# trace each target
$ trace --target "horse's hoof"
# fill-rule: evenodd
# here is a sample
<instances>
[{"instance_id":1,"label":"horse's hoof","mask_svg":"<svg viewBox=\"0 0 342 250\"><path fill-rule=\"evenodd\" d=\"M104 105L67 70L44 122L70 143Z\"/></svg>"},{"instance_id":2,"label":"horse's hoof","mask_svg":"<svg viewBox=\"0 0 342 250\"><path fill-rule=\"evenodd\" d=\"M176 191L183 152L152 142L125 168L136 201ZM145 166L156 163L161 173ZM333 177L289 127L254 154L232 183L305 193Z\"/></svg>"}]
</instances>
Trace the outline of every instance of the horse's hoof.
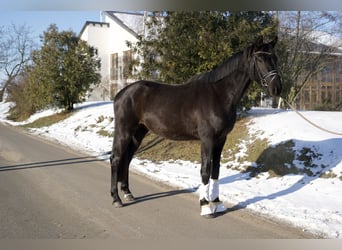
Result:
<instances>
[{"instance_id":1,"label":"horse's hoof","mask_svg":"<svg viewBox=\"0 0 342 250\"><path fill-rule=\"evenodd\" d=\"M216 217L216 215L214 212L213 214L209 214L203 215L200 217L207 219L212 219Z\"/></svg>"},{"instance_id":2,"label":"horse's hoof","mask_svg":"<svg viewBox=\"0 0 342 250\"><path fill-rule=\"evenodd\" d=\"M130 193L126 194L124 194L124 200L130 202L134 201L135 200L134 196Z\"/></svg>"},{"instance_id":3,"label":"horse's hoof","mask_svg":"<svg viewBox=\"0 0 342 250\"><path fill-rule=\"evenodd\" d=\"M220 214L224 214L227 210L227 209L219 199L214 200L216 201L212 201L207 204L202 205L201 208L201 216L204 218L214 218L218 216ZM204 203L203 201L202 203Z\"/></svg>"},{"instance_id":4,"label":"horse's hoof","mask_svg":"<svg viewBox=\"0 0 342 250\"><path fill-rule=\"evenodd\" d=\"M123 207L123 205L121 201L113 201L113 204L115 208L119 208Z\"/></svg>"},{"instance_id":5,"label":"horse's hoof","mask_svg":"<svg viewBox=\"0 0 342 250\"><path fill-rule=\"evenodd\" d=\"M215 211L215 207L211 204L205 204L207 205L202 205L201 208L201 216L204 218L214 218L211 216L214 216Z\"/></svg>"},{"instance_id":6,"label":"horse's hoof","mask_svg":"<svg viewBox=\"0 0 342 250\"><path fill-rule=\"evenodd\" d=\"M214 207L214 210L216 214L220 214L225 213L227 212L227 208L224 206L222 202L218 200L218 201L211 202L212 207Z\"/></svg>"}]
</instances>

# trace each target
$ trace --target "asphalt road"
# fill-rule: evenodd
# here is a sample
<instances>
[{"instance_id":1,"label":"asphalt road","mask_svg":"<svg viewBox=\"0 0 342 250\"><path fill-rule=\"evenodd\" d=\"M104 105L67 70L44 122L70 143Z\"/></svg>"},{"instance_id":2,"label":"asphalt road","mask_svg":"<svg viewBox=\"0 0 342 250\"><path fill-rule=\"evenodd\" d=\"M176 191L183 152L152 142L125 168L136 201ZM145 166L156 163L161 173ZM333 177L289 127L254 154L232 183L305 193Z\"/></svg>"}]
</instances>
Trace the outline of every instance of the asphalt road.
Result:
<instances>
[{"instance_id":1,"label":"asphalt road","mask_svg":"<svg viewBox=\"0 0 342 250\"><path fill-rule=\"evenodd\" d=\"M85 155L55 143L38 138L21 129L8 126L0 123L0 238L23 238L27 239L60 238L66 239L85 238L117 238L121 239L180 238L199 238L203 239L222 238L312 238L313 236L302 231L252 214L245 209L231 211L214 219L205 219L200 217L199 210L198 197L188 190L179 190L151 180L135 173L131 173L131 190L138 200L122 208L114 208L109 194L110 176L109 164L94 157Z\"/></svg>"}]
</instances>

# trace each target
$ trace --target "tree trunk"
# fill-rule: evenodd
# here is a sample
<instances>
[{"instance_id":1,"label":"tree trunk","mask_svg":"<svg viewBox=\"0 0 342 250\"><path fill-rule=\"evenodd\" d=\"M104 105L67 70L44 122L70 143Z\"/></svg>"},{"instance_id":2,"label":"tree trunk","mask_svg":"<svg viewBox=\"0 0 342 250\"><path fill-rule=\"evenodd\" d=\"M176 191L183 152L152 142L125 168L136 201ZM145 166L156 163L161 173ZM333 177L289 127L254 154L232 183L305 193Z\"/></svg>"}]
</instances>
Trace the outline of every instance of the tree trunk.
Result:
<instances>
[{"instance_id":1,"label":"tree trunk","mask_svg":"<svg viewBox=\"0 0 342 250\"><path fill-rule=\"evenodd\" d=\"M0 101L1 103L4 99L3 98L6 90L10 82L10 80L7 80L4 84L2 89L0 91Z\"/></svg>"},{"instance_id":2,"label":"tree trunk","mask_svg":"<svg viewBox=\"0 0 342 250\"><path fill-rule=\"evenodd\" d=\"M4 89L1 89L0 92L0 102L2 102L3 101Z\"/></svg>"}]
</instances>

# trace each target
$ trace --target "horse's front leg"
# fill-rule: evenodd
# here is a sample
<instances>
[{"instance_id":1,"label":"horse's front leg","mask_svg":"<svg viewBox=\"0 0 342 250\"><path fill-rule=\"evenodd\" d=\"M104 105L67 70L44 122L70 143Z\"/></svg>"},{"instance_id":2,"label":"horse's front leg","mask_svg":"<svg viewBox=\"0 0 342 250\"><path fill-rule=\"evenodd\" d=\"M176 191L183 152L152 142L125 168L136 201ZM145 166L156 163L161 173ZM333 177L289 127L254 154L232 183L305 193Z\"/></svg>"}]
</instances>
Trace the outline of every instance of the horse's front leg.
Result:
<instances>
[{"instance_id":1,"label":"horse's front leg","mask_svg":"<svg viewBox=\"0 0 342 250\"><path fill-rule=\"evenodd\" d=\"M200 187L200 197L201 215L205 217L210 218L215 217L215 214L227 211L223 204L219 199L219 173L221 154L225 141L225 137L215 143L215 144L210 141L206 141L202 142L201 149L202 164L201 169L202 184Z\"/></svg>"},{"instance_id":2,"label":"horse's front leg","mask_svg":"<svg viewBox=\"0 0 342 250\"><path fill-rule=\"evenodd\" d=\"M227 209L226 208L220 200L219 197L219 179L220 163L222 150L226 140L226 136L216 143L213 153L213 164L209 189L209 200L216 213L221 213L226 211Z\"/></svg>"},{"instance_id":3,"label":"horse's front leg","mask_svg":"<svg viewBox=\"0 0 342 250\"><path fill-rule=\"evenodd\" d=\"M210 203L209 183L210 177L212 171L213 155L213 151L212 142L209 140L204 140L201 144L201 174L202 184L199 189L200 195L199 199L200 199L201 216L209 218L212 218L215 212L212 207Z\"/></svg>"}]
</instances>

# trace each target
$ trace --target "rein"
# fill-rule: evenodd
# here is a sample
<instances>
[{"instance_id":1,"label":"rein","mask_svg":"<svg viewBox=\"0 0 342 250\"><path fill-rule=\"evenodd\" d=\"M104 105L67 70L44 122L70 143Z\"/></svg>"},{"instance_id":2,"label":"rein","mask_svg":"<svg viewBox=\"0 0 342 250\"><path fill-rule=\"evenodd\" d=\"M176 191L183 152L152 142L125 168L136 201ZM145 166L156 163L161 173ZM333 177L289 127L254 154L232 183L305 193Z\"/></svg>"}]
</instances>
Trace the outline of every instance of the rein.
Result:
<instances>
[{"instance_id":1,"label":"rein","mask_svg":"<svg viewBox=\"0 0 342 250\"><path fill-rule=\"evenodd\" d=\"M341 136L342 136L342 133L337 132L326 129L322 127L311 121L303 115L292 105L284 98L282 98L289 107L297 114L303 119L307 122L309 123L313 126L325 132L336 135Z\"/></svg>"}]
</instances>

